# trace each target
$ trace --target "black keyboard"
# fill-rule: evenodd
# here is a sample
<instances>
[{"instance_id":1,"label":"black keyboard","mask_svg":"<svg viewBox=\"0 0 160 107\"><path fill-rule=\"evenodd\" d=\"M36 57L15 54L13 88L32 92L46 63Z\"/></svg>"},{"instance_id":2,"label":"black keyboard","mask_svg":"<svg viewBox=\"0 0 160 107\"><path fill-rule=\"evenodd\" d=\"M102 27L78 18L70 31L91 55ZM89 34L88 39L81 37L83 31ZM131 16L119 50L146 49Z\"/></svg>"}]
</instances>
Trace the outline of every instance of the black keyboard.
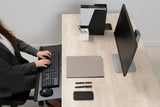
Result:
<instances>
[{"instance_id":1,"label":"black keyboard","mask_svg":"<svg viewBox=\"0 0 160 107\"><path fill-rule=\"evenodd\" d=\"M61 55L59 50L61 50L54 47L56 46L53 47L49 46L51 47L46 47L42 48L42 52L44 50L48 50L52 53L52 57L48 59L51 61L51 65L48 66L48 68L44 68L42 71L42 78L41 87L44 88L49 88L58 87L59 85L59 70L60 62L61 58L60 60L60 55Z\"/></svg>"}]
</instances>

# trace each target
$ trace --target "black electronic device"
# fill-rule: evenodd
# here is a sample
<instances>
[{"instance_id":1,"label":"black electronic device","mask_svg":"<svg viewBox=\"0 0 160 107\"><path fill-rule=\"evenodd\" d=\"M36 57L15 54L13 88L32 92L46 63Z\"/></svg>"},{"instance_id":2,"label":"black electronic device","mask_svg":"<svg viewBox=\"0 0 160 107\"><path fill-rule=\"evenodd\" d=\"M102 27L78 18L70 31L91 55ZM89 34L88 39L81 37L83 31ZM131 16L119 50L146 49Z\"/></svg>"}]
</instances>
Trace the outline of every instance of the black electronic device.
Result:
<instances>
[{"instance_id":1,"label":"black electronic device","mask_svg":"<svg viewBox=\"0 0 160 107\"><path fill-rule=\"evenodd\" d=\"M73 100L93 100L94 98L93 92L91 91L75 91L74 94L73 98L75 99Z\"/></svg>"},{"instance_id":2,"label":"black electronic device","mask_svg":"<svg viewBox=\"0 0 160 107\"><path fill-rule=\"evenodd\" d=\"M44 97L48 97L52 95L53 95L53 90L49 88L43 88L42 90L41 88L40 95Z\"/></svg>"},{"instance_id":3,"label":"black electronic device","mask_svg":"<svg viewBox=\"0 0 160 107\"><path fill-rule=\"evenodd\" d=\"M57 50L52 50L48 49L51 53L52 55L52 57L51 58L47 58L51 61L51 65L47 65L48 67L49 68L44 68L42 71L42 88L50 88L59 86L59 78L58 63L58 52L55 51ZM47 49L47 48L45 49L46 51ZM44 50L43 48L42 50Z\"/></svg>"},{"instance_id":4,"label":"black electronic device","mask_svg":"<svg viewBox=\"0 0 160 107\"><path fill-rule=\"evenodd\" d=\"M75 84L92 84L92 82L75 82Z\"/></svg>"},{"instance_id":5,"label":"black electronic device","mask_svg":"<svg viewBox=\"0 0 160 107\"><path fill-rule=\"evenodd\" d=\"M47 50L51 52L52 56L51 58L49 57L43 56L45 57L52 62L51 63L50 65L46 65L49 67L47 68L42 67L37 69L38 71L37 79L36 83L35 92L35 99L33 100L37 101L41 101L53 99L61 98L61 51L62 53L61 49L61 45L54 45L50 46L41 46L39 50L42 51L43 51Z\"/></svg>"},{"instance_id":6,"label":"black electronic device","mask_svg":"<svg viewBox=\"0 0 160 107\"><path fill-rule=\"evenodd\" d=\"M92 85L84 85L82 86L75 86L75 88L92 88Z\"/></svg>"},{"instance_id":7,"label":"black electronic device","mask_svg":"<svg viewBox=\"0 0 160 107\"><path fill-rule=\"evenodd\" d=\"M80 14L80 24L79 28L81 29L88 28L89 32L89 35L104 35L105 30L112 30L112 28L111 24L107 23L106 25L107 8L107 4L96 4L92 5L81 5Z\"/></svg>"},{"instance_id":8,"label":"black electronic device","mask_svg":"<svg viewBox=\"0 0 160 107\"><path fill-rule=\"evenodd\" d=\"M113 56L113 61L115 59L117 59L118 58L118 59L117 62L114 63L115 64L115 69L122 69L123 75L126 76L128 71L135 71L136 69L134 65L133 59L137 48L138 44L137 45L138 39L136 39L140 37L140 34L137 29L135 33L133 30L132 25L126 8L125 4L123 4L119 17L115 30L115 32L114 33L116 42L119 55L119 59L117 56L117 58L114 58L116 56ZM118 67L116 67L116 64L120 58L120 68Z\"/></svg>"}]
</instances>

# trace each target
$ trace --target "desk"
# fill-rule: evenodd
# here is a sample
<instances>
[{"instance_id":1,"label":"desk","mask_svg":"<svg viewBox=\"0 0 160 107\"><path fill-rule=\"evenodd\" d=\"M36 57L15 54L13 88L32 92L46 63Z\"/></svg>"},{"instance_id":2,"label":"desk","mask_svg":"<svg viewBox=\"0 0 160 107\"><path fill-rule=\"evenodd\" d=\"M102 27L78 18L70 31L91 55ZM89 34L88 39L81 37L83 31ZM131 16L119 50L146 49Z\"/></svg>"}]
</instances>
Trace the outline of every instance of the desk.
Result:
<instances>
[{"instance_id":1,"label":"desk","mask_svg":"<svg viewBox=\"0 0 160 107\"><path fill-rule=\"evenodd\" d=\"M147 54L143 45L142 40L139 41L138 47L134 59L137 70L136 72L129 73L124 78L122 73L116 73L114 69L112 58L112 54L118 53L113 33L120 13L108 13L107 16L107 23L112 23L113 31L105 31L105 36L90 36L89 41L85 42L80 40L80 34L78 28L79 23L80 25L80 15L76 14L66 14L62 15L62 107L160 107L160 86L154 72ZM104 70L105 78L66 78L66 60L67 56L95 56L93 55L102 56L104 63ZM94 90L94 101L73 101L73 91L79 91L82 90ZM75 89L75 81L93 81L93 89ZM130 15L133 28L134 28L135 30L136 26L131 15Z\"/></svg>"}]
</instances>

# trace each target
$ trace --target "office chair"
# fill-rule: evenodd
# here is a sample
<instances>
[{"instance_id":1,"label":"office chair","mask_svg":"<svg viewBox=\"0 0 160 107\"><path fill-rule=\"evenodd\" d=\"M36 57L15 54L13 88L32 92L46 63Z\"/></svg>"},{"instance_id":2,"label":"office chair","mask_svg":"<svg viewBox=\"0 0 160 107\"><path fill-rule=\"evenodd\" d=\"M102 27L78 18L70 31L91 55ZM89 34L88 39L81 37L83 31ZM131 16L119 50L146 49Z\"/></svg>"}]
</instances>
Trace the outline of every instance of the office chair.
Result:
<instances>
[{"instance_id":1,"label":"office chair","mask_svg":"<svg viewBox=\"0 0 160 107\"><path fill-rule=\"evenodd\" d=\"M2 107L4 105L8 105L12 107L18 107L18 105L22 105L26 103L25 102L28 100L33 100L34 98L33 96L29 96L30 92L30 90L27 91L22 93L14 94L12 96L11 92L8 87L12 86L13 85L13 80L17 80L18 81L23 80L23 79L18 80L17 77L16 75L8 75L3 72L0 72L1 76L0 74L0 107ZM39 106L40 104L41 106L45 103L43 102L39 102ZM9 95L7 96L11 96L10 97L6 97L7 93ZM22 75L21 78L24 78ZM15 82L17 81L14 81Z\"/></svg>"},{"instance_id":2,"label":"office chair","mask_svg":"<svg viewBox=\"0 0 160 107\"><path fill-rule=\"evenodd\" d=\"M1 97L0 100L0 107L2 107L2 105L10 105L12 107L18 107L18 105L22 105L28 100L33 100L34 97L29 96L30 91L28 91L21 93L12 95L11 97Z\"/></svg>"},{"instance_id":3,"label":"office chair","mask_svg":"<svg viewBox=\"0 0 160 107\"><path fill-rule=\"evenodd\" d=\"M0 97L0 107L2 107L4 105L10 105L12 107L18 107L18 105L22 105L26 103L25 102L28 100L32 100L35 98L33 96L29 96L30 91L27 91L25 92L13 95L10 97L5 97L7 98L3 97L4 98ZM38 102L39 105L42 106L44 105L44 101L42 101Z\"/></svg>"}]
</instances>

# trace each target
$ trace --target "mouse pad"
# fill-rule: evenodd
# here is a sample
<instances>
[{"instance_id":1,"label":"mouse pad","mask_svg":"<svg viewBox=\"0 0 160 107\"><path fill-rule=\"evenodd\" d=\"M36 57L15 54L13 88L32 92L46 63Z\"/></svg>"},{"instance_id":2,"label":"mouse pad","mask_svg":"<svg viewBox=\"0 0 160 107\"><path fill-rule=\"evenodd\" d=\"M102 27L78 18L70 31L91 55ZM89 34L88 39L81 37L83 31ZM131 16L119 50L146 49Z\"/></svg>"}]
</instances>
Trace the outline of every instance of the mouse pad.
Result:
<instances>
[{"instance_id":1,"label":"mouse pad","mask_svg":"<svg viewBox=\"0 0 160 107\"><path fill-rule=\"evenodd\" d=\"M94 99L93 92L91 91L75 91L74 94L74 100L93 100Z\"/></svg>"},{"instance_id":2,"label":"mouse pad","mask_svg":"<svg viewBox=\"0 0 160 107\"><path fill-rule=\"evenodd\" d=\"M93 78L104 77L103 64L103 60L101 56L68 56L67 59L67 78Z\"/></svg>"}]
</instances>

